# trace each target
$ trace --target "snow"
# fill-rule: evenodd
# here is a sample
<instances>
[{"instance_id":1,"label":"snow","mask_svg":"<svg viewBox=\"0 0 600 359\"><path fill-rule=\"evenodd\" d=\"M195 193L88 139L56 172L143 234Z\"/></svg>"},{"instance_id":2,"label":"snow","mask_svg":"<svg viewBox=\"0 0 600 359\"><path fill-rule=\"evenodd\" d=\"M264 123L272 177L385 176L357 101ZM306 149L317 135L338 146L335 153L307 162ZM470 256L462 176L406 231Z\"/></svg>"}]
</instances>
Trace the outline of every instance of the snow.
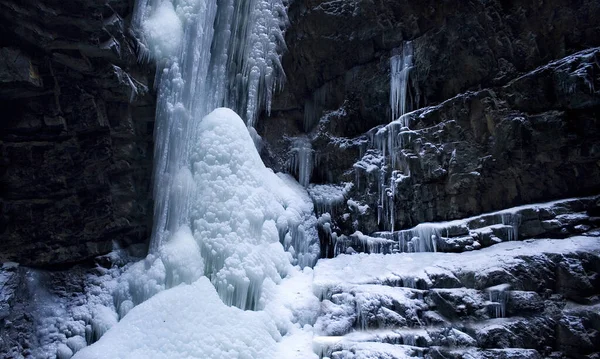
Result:
<instances>
[{"instance_id":1,"label":"snow","mask_svg":"<svg viewBox=\"0 0 600 359\"><path fill-rule=\"evenodd\" d=\"M274 356L276 340L281 339L275 324L264 312L243 311L238 308L226 306L220 299L213 286L207 278L203 277L191 285L184 284L160 293L136 307L95 344L79 351L74 358L112 358L116 359L135 358L248 358L268 358Z\"/></svg>"},{"instance_id":2,"label":"snow","mask_svg":"<svg viewBox=\"0 0 600 359\"><path fill-rule=\"evenodd\" d=\"M352 182L347 182L338 185L332 184L325 184L321 185L317 184L311 184L308 188L308 192L315 205L317 214L326 213L334 214L335 208L343 204L353 186Z\"/></svg>"},{"instance_id":3,"label":"snow","mask_svg":"<svg viewBox=\"0 0 600 359\"><path fill-rule=\"evenodd\" d=\"M348 208L362 215L366 214L369 208L369 206L365 204L364 205L359 202L352 199L348 199L347 204Z\"/></svg>"},{"instance_id":4,"label":"snow","mask_svg":"<svg viewBox=\"0 0 600 359\"><path fill-rule=\"evenodd\" d=\"M153 57L158 58L173 56L177 55L183 39L183 24L178 16L172 3L168 1L162 1L156 8L148 18L143 23L143 31L146 33L149 47Z\"/></svg>"},{"instance_id":5,"label":"snow","mask_svg":"<svg viewBox=\"0 0 600 359\"><path fill-rule=\"evenodd\" d=\"M320 260L315 267L315 276L313 284L314 293L320 298L324 298L348 285L366 284L380 284L399 283L406 287L416 288L423 286L430 288L433 284L430 277L438 273L447 273L452 276L465 272L488 273L525 262L519 257L541 255L545 253L566 253L583 250L597 251L598 239L589 237L577 236L562 240L541 240L521 242L505 242L476 251L460 253L399 253L387 255L379 254L370 254L340 255L336 258Z\"/></svg>"}]
</instances>

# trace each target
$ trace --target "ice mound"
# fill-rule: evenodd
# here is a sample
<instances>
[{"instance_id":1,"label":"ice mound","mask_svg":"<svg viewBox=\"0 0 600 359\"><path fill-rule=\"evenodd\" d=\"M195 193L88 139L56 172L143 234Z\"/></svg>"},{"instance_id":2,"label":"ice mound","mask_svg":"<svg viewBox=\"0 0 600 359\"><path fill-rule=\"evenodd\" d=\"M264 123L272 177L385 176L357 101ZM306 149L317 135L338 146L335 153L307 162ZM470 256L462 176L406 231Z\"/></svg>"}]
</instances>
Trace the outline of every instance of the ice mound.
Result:
<instances>
[{"instance_id":1,"label":"ice mound","mask_svg":"<svg viewBox=\"0 0 600 359\"><path fill-rule=\"evenodd\" d=\"M266 358L273 357L276 341L280 339L280 335L275 325L265 312L243 311L237 308L224 305L209 280L204 277L189 285L181 285L158 294L149 300L132 309L127 315L95 344L77 352L74 358L80 359L105 358L119 359L132 358L207 358Z\"/></svg>"},{"instance_id":2,"label":"ice mound","mask_svg":"<svg viewBox=\"0 0 600 359\"><path fill-rule=\"evenodd\" d=\"M202 256L205 261L205 274L209 276L226 304L235 305L243 309L254 308L260 295L260 287L266 277L277 283L288 273L292 256L285 252L282 243L287 245L286 234L291 242L300 235L304 241L310 241L303 224L312 211L310 199L300 196L293 187L264 166L244 123L232 110L222 108L214 111L202 120L196 147L192 155L192 172L197 186L195 190L197 200L192 206L192 215L194 219L194 235L201 248ZM312 254L317 255L316 238L314 238L315 246ZM299 250L291 245L290 250L295 253Z\"/></svg>"}]
</instances>

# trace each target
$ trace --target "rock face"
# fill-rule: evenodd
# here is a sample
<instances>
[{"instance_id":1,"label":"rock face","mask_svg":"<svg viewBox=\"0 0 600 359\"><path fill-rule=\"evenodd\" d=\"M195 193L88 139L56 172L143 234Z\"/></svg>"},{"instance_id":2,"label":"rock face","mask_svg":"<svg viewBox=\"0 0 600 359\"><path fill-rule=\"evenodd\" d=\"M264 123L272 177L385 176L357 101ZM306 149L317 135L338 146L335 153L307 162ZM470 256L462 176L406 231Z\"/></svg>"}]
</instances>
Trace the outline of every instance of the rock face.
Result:
<instances>
[{"instance_id":1,"label":"rock face","mask_svg":"<svg viewBox=\"0 0 600 359\"><path fill-rule=\"evenodd\" d=\"M600 4L592 1L549 1L541 2L467 1L452 4L435 1L313 1L292 2L284 68L289 82L274 101L271 116L260 119L258 131L264 141L262 156L273 169L291 171L306 183L320 217L318 226L323 256L336 258L317 262L314 287L321 300L321 314L315 325L317 354L332 358L598 358L598 244L600 176L600 42L594 34L600 27ZM408 114L399 119L390 117L390 58L409 40L415 50L407 93ZM521 205L558 199L564 200L532 206ZM433 251L454 253L404 253Z\"/></svg>"},{"instance_id":2,"label":"rock face","mask_svg":"<svg viewBox=\"0 0 600 359\"><path fill-rule=\"evenodd\" d=\"M468 1L455 5L413 1L355 2L307 1L293 3L290 8L291 28L287 35L289 51L283 62L288 79L287 88L274 101L273 116L261 120L259 131L266 143L263 154L267 162L277 169L287 169L294 154L290 149L296 137L307 137L311 142L315 165L310 182L336 184L352 182L355 186L344 198L369 206L369 210L356 217L343 200L339 202L334 223L338 233L349 234L358 229L364 233L409 227L421 222L456 219L522 204L600 193L600 142L598 77L599 43L592 30L600 27L598 3L591 1L555 1L521 4L498 1ZM407 98L410 110L420 109L406 117L410 130L398 122L385 126L390 120L390 55L406 40L411 40L414 48L414 66L410 74ZM396 184L392 186L389 179L393 174ZM382 146L386 146L387 154L383 156Z\"/></svg>"},{"instance_id":3,"label":"rock face","mask_svg":"<svg viewBox=\"0 0 600 359\"><path fill-rule=\"evenodd\" d=\"M123 245L146 241L149 236L151 215L151 195L152 135L154 114L153 67L139 65L135 52L135 42L128 30L133 1L22 1L0 0L0 111L2 115L0 138L1 167L0 176L0 261L15 261L26 265L43 266L80 261L110 251L115 243Z\"/></svg>"}]
</instances>

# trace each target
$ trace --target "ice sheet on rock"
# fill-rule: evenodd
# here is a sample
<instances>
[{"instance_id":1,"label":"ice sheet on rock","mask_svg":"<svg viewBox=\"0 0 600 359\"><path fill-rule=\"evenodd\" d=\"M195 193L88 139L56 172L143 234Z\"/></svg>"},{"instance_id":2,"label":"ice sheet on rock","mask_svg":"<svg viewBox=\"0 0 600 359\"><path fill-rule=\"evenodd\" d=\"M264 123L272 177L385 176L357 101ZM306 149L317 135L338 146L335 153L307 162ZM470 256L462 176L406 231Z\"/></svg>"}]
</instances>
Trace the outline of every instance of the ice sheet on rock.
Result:
<instances>
[{"instance_id":1,"label":"ice sheet on rock","mask_svg":"<svg viewBox=\"0 0 600 359\"><path fill-rule=\"evenodd\" d=\"M190 285L182 285L162 292L136 307L94 345L81 350L73 358L80 359L112 358L116 359L133 358L235 358L273 358L276 342L281 339L275 324L265 312L243 311L237 308L225 306L207 278L202 278Z\"/></svg>"},{"instance_id":2,"label":"ice sheet on rock","mask_svg":"<svg viewBox=\"0 0 600 359\"><path fill-rule=\"evenodd\" d=\"M367 254L341 255L332 259L321 259L315 268L315 277L313 285L314 294L321 298L325 298L351 284L382 284L424 289L431 287L433 283L432 278L439 274L447 273L452 277L459 277L460 273L474 272L483 275L497 271L502 271L506 268L524 263L522 256L538 256L547 253L568 253L583 250L599 252L600 248L600 239L590 237L578 236L560 240L538 240L530 242L506 242L474 252L456 253L400 253L388 255Z\"/></svg>"},{"instance_id":3,"label":"ice sheet on rock","mask_svg":"<svg viewBox=\"0 0 600 359\"><path fill-rule=\"evenodd\" d=\"M333 214L335 208L343 204L353 186L354 183L348 182L337 185L333 184L311 184L308 188L308 192L315 206L317 214L328 213Z\"/></svg>"}]
</instances>

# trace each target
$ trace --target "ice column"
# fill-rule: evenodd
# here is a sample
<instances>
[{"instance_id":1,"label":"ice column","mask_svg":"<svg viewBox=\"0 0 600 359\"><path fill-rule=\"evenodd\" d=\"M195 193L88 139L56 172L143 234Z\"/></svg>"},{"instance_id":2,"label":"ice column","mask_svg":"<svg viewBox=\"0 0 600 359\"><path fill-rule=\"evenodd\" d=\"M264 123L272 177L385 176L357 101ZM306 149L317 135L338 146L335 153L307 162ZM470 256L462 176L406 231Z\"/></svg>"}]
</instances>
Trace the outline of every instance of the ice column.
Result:
<instances>
[{"instance_id":1,"label":"ice column","mask_svg":"<svg viewBox=\"0 0 600 359\"><path fill-rule=\"evenodd\" d=\"M308 187L311 177L314 165L314 152L310 140L306 137L299 137L294 139L292 143L290 163L289 164L289 170L297 175L299 183L305 187Z\"/></svg>"},{"instance_id":2,"label":"ice column","mask_svg":"<svg viewBox=\"0 0 600 359\"><path fill-rule=\"evenodd\" d=\"M404 116L407 112L408 82L409 76L413 63L413 47L411 41L404 43L401 50L395 49L390 60L390 105L392 116L392 122L375 134L375 144L385 158L390 160L385 162L390 162L392 168L380 167L382 173L379 188L380 193L378 207L378 216L379 222L389 220L389 227L392 232L394 228L395 217L394 198L398 181L407 176L401 173L405 169L397 167L398 157L397 153L399 144L398 136L402 128L408 127L408 119Z\"/></svg>"}]
</instances>

